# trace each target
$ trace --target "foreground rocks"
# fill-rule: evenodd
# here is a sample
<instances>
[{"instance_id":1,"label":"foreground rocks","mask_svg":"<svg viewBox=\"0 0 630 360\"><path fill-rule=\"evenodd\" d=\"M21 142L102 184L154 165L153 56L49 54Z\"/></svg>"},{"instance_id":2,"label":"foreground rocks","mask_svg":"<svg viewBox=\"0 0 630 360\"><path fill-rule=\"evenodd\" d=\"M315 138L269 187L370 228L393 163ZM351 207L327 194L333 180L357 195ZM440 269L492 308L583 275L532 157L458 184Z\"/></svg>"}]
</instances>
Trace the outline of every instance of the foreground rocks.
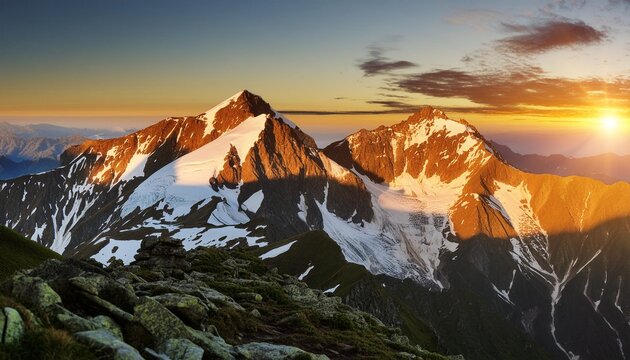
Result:
<instances>
[{"instance_id":1,"label":"foreground rocks","mask_svg":"<svg viewBox=\"0 0 630 360\"><path fill-rule=\"evenodd\" d=\"M4 308L0 315L0 329L4 329L2 343L18 344L26 331L21 316L29 316L30 329L48 327L63 330L101 359L318 359L341 358L444 358L412 346L398 329L389 328L370 315L355 310L341 303L340 299L309 288L295 278L270 271L256 258L241 252L230 253L215 249L199 249L186 253L178 242L167 239L152 239L145 241L134 265L126 266L115 263L106 268L90 261L50 260L34 269L16 274L0 286L1 293L19 304L22 314L13 308Z\"/></svg>"}]
</instances>

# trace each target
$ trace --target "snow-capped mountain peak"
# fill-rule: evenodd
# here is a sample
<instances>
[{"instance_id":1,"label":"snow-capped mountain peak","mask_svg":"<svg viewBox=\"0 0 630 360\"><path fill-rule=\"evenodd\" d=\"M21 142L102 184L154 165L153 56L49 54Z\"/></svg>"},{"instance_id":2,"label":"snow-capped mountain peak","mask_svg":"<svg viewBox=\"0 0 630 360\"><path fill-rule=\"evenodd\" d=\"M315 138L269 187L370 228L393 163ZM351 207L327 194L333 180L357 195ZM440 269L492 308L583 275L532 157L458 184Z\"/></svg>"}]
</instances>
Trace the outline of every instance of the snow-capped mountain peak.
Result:
<instances>
[{"instance_id":1,"label":"snow-capped mountain peak","mask_svg":"<svg viewBox=\"0 0 630 360\"><path fill-rule=\"evenodd\" d=\"M235 127L248 118L257 116L263 114L273 115L274 113L269 104L260 97L246 90L237 93L206 112L197 117L207 122L205 131L205 135L216 134L221 134Z\"/></svg>"}]
</instances>

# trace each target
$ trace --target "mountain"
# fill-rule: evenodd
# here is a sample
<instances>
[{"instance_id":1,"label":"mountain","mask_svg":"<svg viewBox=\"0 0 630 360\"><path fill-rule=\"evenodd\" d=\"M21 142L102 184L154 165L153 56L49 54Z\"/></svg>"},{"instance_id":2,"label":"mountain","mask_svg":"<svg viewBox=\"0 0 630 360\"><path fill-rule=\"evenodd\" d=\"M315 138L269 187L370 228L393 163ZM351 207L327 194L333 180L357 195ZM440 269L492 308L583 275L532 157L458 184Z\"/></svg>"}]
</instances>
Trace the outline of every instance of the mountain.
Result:
<instances>
[{"instance_id":1,"label":"mountain","mask_svg":"<svg viewBox=\"0 0 630 360\"><path fill-rule=\"evenodd\" d=\"M78 137L96 139L111 138L120 136L132 131L124 129L117 130L103 129L78 128L61 126L49 124L33 124L21 125L4 122L0 122L0 137L6 136L30 139L33 138L40 138L55 139L71 137Z\"/></svg>"},{"instance_id":2,"label":"mountain","mask_svg":"<svg viewBox=\"0 0 630 360\"><path fill-rule=\"evenodd\" d=\"M116 258L129 264L147 235L165 235L182 241L186 250L200 246L263 248L277 254L291 249L297 242L276 247L282 239L312 230L324 230L337 245L345 261L364 268L371 279L369 287L359 280L345 287L322 283L330 292L345 291L363 298L385 293L399 313L412 318L406 331L429 335L420 329L432 329L439 348L476 359L514 358L592 358L623 359L630 351L630 284L630 265L625 261L630 255L630 183L609 185L587 178L529 174L510 166L473 126L465 122L453 120L437 109L426 107L399 124L355 133L320 150L312 139L258 96L243 91L198 116L169 118L143 130L116 139L87 141L65 151L61 157L62 166L56 170L0 183L0 223L8 224L57 252L74 257L91 257L105 264ZM388 302L377 303L364 309L385 315ZM340 265L341 272L357 267ZM272 258L266 251L260 258Z\"/></svg>"},{"instance_id":3,"label":"mountain","mask_svg":"<svg viewBox=\"0 0 630 360\"><path fill-rule=\"evenodd\" d=\"M117 131L93 129L71 128L47 124L21 125L0 122L0 179L4 180L35 173L47 171L56 168L59 164L60 155L70 146L83 143L89 138L97 139L111 137L117 137L127 132L123 130Z\"/></svg>"},{"instance_id":4,"label":"mountain","mask_svg":"<svg viewBox=\"0 0 630 360\"><path fill-rule=\"evenodd\" d=\"M59 165L59 161L48 158L44 158L36 160L25 160L16 162L4 156L0 156L0 180L5 180L19 177L24 175L44 172L53 169Z\"/></svg>"},{"instance_id":5,"label":"mountain","mask_svg":"<svg viewBox=\"0 0 630 360\"><path fill-rule=\"evenodd\" d=\"M60 156L69 146L79 144L85 141L86 138L74 136L59 138L44 138L40 137L28 138L24 137L4 135L0 137L0 155L18 162L26 160L53 159L58 161Z\"/></svg>"},{"instance_id":6,"label":"mountain","mask_svg":"<svg viewBox=\"0 0 630 360\"><path fill-rule=\"evenodd\" d=\"M523 155L515 152L506 146L491 142L494 147L508 163L524 171L539 174L553 174L563 176L575 175L588 177L596 179L608 184L620 181L630 182L630 155L622 156L610 153L601 155L578 158L567 157L559 154L546 156L534 154Z\"/></svg>"}]
</instances>

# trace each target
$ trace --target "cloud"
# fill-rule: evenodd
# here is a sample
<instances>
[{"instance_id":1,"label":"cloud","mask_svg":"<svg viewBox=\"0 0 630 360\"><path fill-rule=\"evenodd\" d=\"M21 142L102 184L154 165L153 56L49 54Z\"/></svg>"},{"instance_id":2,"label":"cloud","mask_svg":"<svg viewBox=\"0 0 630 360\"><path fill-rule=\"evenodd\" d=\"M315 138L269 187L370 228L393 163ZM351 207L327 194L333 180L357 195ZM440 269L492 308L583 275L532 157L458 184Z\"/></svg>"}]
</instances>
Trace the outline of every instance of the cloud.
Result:
<instances>
[{"instance_id":1,"label":"cloud","mask_svg":"<svg viewBox=\"0 0 630 360\"><path fill-rule=\"evenodd\" d=\"M468 26L480 30L485 30L489 29L491 25L495 23L495 20L506 16L504 14L498 11L481 9L472 9L470 10L462 10L445 17L444 20L451 24L461 26Z\"/></svg>"},{"instance_id":2,"label":"cloud","mask_svg":"<svg viewBox=\"0 0 630 360\"><path fill-rule=\"evenodd\" d=\"M365 76L369 76L387 74L397 70L412 68L417 66L417 64L403 60L393 60L384 56L385 49L379 46L372 46L370 49L368 58L359 63L358 67L363 71Z\"/></svg>"},{"instance_id":3,"label":"cloud","mask_svg":"<svg viewBox=\"0 0 630 360\"><path fill-rule=\"evenodd\" d=\"M586 0L552 0L545 6L543 10L549 11L557 9L565 10L580 9L586 4Z\"/></svg>"},{"instance_id":4,"label":"cloud","mask_svg":"<svg viewBox=\"0 0 630 360\"><path fill-rule=\"evenodd\" d=\"M502 23L504 31L517 34L497 41L497 47L499 51L508 52L523 55L543 53L555 49L569 47L576 47L600 43L606 39L607 35L605 31L598 30L587 24L582 21L566 19L549 19L547 20L540 20L528 25L524 25L509 23Z\"/></svg>"},{"instance_id":5,"label":"cloud","mask_svg":"<svg viewBox=\"0 0 630 360\"><path fill-rule=\"evenodd\" d=\"M396 100L371 100L366 103L372 104L381 105L387 108L389 108L398 112L413 112L417 110L419 106L403 102Z\"/></svg>"},{"instance_id":6,"label":"cloud","mask_svg":"<svg viewBox=\"0 0 630 360\"><path fill-rule=\"evenodd\" d=\"M593 77L589 78L576 79L549 76L539 67L523 65L518 67L484 72L473 72L456 69L440 69L422 73L408 75L391 80L399 89L407 92L442 98L462 98L483 106L491 108L495 111L522 112L523 108L558 107L580 107L607 104L615 104L623 106L630 106L630 78L622 77L609 81Z\"/></svg>"}]
</instances>

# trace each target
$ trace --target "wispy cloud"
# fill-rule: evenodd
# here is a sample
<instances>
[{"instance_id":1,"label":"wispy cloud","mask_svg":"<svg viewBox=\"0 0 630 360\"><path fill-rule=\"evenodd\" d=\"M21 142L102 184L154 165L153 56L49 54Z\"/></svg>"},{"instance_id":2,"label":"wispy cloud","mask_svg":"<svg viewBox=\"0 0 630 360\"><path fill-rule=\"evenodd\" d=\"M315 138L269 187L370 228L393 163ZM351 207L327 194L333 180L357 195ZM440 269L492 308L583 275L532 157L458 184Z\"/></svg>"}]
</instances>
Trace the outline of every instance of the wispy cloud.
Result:
<instances>
[{"instance_id":1,"label":"wispy cloud","mask_svg":"<svg viewBox=\"0 0 630 360\"><path fill-rule=\"evenodd\" d=\"M516 34L497 41L497 48L501 51L505 51L520 54L537 54L560 48L573 47L578 47L600 43L606 39L607 35L605 31L596 29L582 21L566 19L548 19L535 21L533 24L524 25L509 23L502 23L504 31Z\"/></svg>"},{"instance_id":2,"label":"wispy cloud","mask_svg":"<svg viewBox=\"0 0 630 360\"><path fill-rule=\"evenodd\" d=\"M404 60L394 60L384 56L386 49L380 46L375 45L370 47L368 58L361 61L358 66L364 73L365 76L370 76L390 73L397 70L412 68L418 66L415 63Z\"/></svg>"},{"instance_id":3,"label":"wispy cloud","mask_svg":"<svg viewBox=\"0 0 630 360\"><path fill-rule=\"evenodd\" d=\"M456 12L445 17L444 20L449 23L454 25L467 26L480 30L488 30L496 21L496 20L506 16L499 11L483 9L470 9Z\"/></svg>"},{"instance_id":4,"label":"wispy cloud","mask_svg":"<svg viewBox=\"0 0 630 360\"><path fill-rule=\"evenodd\" d=\"M544 11L563 10L581 9L586 4L586 0L552 0L547 4L543 8Z\"/></svg>"}]
</instances>

